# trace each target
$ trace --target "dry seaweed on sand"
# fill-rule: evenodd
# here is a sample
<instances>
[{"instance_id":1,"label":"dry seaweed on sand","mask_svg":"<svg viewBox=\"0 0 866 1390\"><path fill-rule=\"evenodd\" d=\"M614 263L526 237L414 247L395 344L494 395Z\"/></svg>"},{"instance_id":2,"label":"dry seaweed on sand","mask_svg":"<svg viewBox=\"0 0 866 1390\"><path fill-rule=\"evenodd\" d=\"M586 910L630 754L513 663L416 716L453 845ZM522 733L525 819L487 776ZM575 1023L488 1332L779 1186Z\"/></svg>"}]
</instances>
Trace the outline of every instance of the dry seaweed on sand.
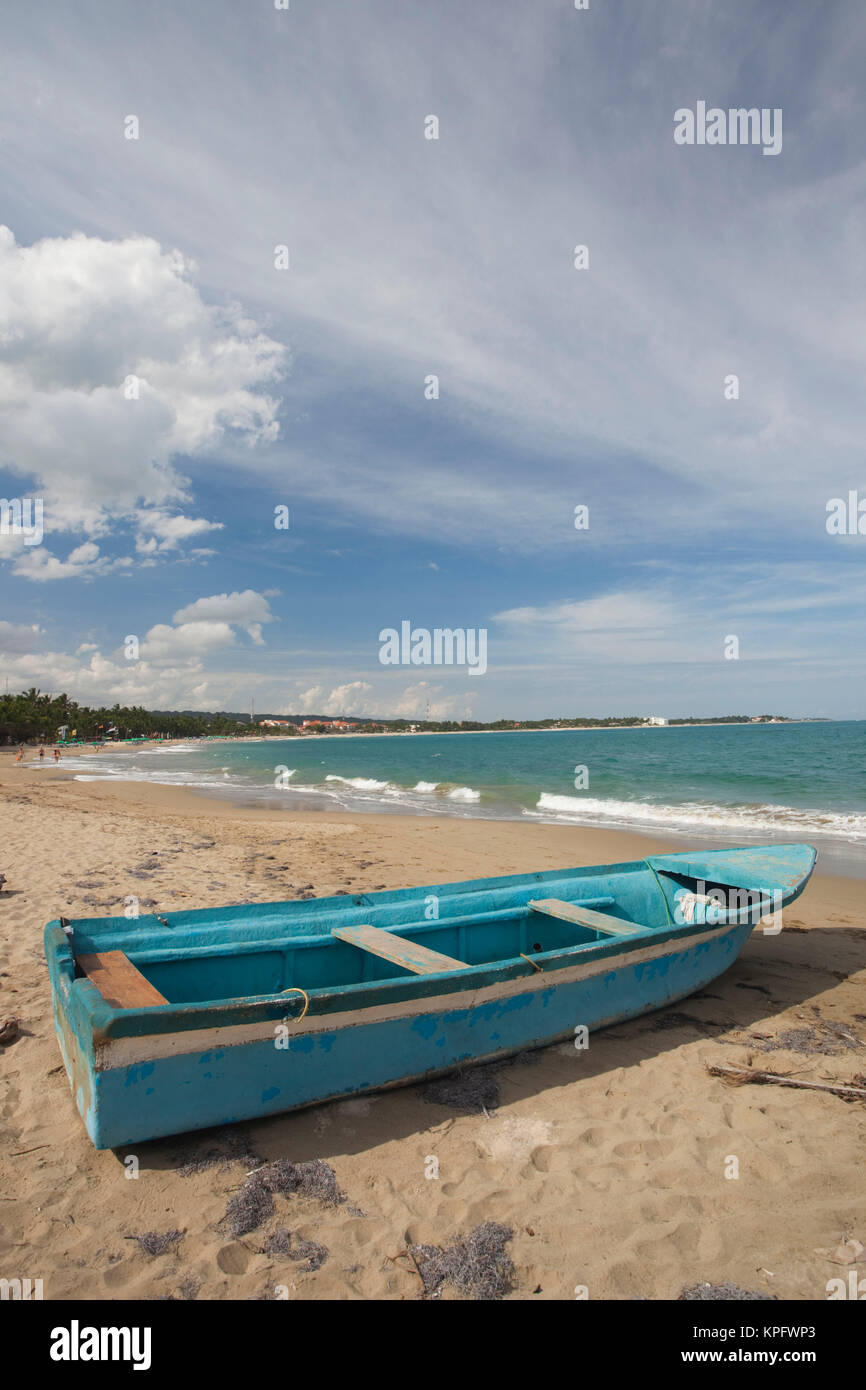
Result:
<instances>
[{"instance_id":1,"label":"dry seaweed on sand","mask_svg":"<svg viewBox=\"0 0 866 1390\"><path fill-rule=\"evenodd\" d=\"M160 1295L160 1301L195 1301L200 1290L201 1286L200 1281L194 1278L188 1278L179 1285L176 1292Z\"/></svg>"},{"instance_id":2,"label":"dry seaweed on sand","mask_svg":"<svg viewBox=\"0 0 866 1390\"><path fill-rule=\"evenodd\" d=\"M500 1085L493 1072L501 1069L501 1063L490 1066L480 1066L458 1071L428 1084L422 1089L422 1099L427 1102L479 1113L497 1108L500 1100Z\"/></svg>"},{"instance_id":3,"label":"dry seaweed on sand","mask_svg":"<svg viewBox=\"0 0 866 1390\"><path fill-rule=\"evenodd\" d=\"M330 1251L318 1242L299 1239L293 1246L292 1233L286 1229L279 1229L268 1238L264 1248L266 1254L275 1257L288 1258L296 1262L304 1261L301 1272L313 1272L321 1267L329 1257Z\"/></svg>"},{"instance_id":4,"label":"dry seaweed on sand","mask_svg":"<svg viewBox=\"0 0 866 1390\"><path fill-rule=\"evenodd\" d=\"M864 1044L850 1026L837 1021L817 1018L815 1024L784 1030L773 1036L750 1036L750 1045L761 1051L787 1050L812 1055L833 1055L844 1049L851 1050L861 1050Z\"/></svg>"},{"instance_id":5,"label":"dry seaweed on sand","mask_svg":"<svg viewBox=\"0 0 866 1390\"><path fill-rule=\"evenodd\" d=\"M305 1261L301 1266L301 1272L314 1272L322 1266L329 1257L329 1250L318 1242L301 1240L291 1253L290 1258L296 1262Z\"/></svg>"},{"instance_id":6,"label":"dry seaweed on sand","mask_svg":"<svg viewBox=\"0 0 866 1390\"><path fill-rule=\"evenodd\" d=\"M232 1236L236 1238L255 1230L272 1216L275 1208L272 1195L262 1185L248 1179L237 1193L230 1198L222 1221Z\"/></svg>"},{"instance_id":7,"label":"dry seaweed on sand","mask_svg":"<svg viewBox=\"0 0 866 1390\"><path fill-rule=\"evenodd\" d=\"M223 1221L232 1236L237 1237L246 1234L262 1225L273 1215L275 1208L273 1194L305 1197L327 1206L335 1206L347 1200L338 1185L334 1171L322 1159L296 1163L284 1159L279 1159L256 1168L247 1177L243 1185L229 1201Z\"/></svg>"},{"instance_id":8,"label":"dry seaweed on sand","mask_svg":"<svg viewBox=\"0 0 866 1390\"><path fill-rule=\"evenodd\" d=\"M162 1233L153 1231L129 1237L137 1242L141 1250L149 1256L154 1257L167 1253L183 1238L184 1232L174 1229Z\"/></svg>"},{"instance_id":9,"label":"dry seaweed on sand","mask_svg":"<svg viewBox=\"0 0 866 1390\"><path fill-rule=\"evenodd\" d=\"M863 1049L864 1043L849 1025L833 1020L822 1020L822 1025L827 1033L837 1040L846 1048L853 1050Z\"/></svg>"},{"instance_id":10,"label":"dry seaweed on sand","mask_svg":"<svg viewBox=\"0 0 866 1390\"><path fill-rule=\"evenodd\" d=\"M436 1246L412 1245L410 1252L423 1283L425 1298L439 1298L444 1284L451 1284L467 1297L483 1301L502 1299L515 1285L515 1268L504 1247L515 1235L512 1229L499 1223L485 1222L451 1246L444 1249Z\"/></svg>"},{"instance_id":11,"label":"dry seaweed on sand","mask_svg":"<svg viewBox=\"0 0 866 1390\"><path fill-rule=\"evenodd\" d=\"M813 1028L805 1027L785 1030L769 1040L756 1040L754 1044L757 1050L767 1051L778 1050L794 1051L810 1055L814 1054L831 1055L837 1050L837 1046L829 1038L823 1037Z\"/></svg>"},{"instance_id":12,"label":"dry seaweed on sand","mask_svg":"<svg viewBox=\"0 0 866 1390\"><path fill-rule=\"evenodd\" d=\"M677 1301L738 1301L747 1300L774 1301L775 1296L764 1292L744 1289L730 1282L718 1285L703 1282L682 1290Z\"/></svg>"},{"instance_id":13,"label":"dry seaweed on sand","mask_svg":"<svg viewBox=\"0 0 866 1390\"><path fill-rule=\"evenodd\" d=\"M347 1200L339 1188L334 1170L322 1160L316 1160L294 1163L286 1159L278 1159L259 1168L251 1176L249 1181L256 1181L268 1191L285 1196L294 1195L309 1198L327 1206L336 1206Z\"/></svg>"},{"instance_id":14,"label":"dry seaweed on sand","mask_svg":"<svg viewBox=\"0 0 866 1390\"><path fill-rule=\"evenodd\" d=\"M242 1163L248 1168L258 1165L262 1160L252 1151L249 1136L242 1128L233 1127L188 1137L173 1154L179 1176L188 1177L215 1167L227 1167L235 1163Z\"/></svg>"},{"instance_id":15,"label":"dry seaweed on sand","mask_svg":"<svg viewBox=\"0 0 866 1390\"><path fill-rule=\"evenodd\" d=\"M543 1052L540 1048L520 1052L512 1056L484 1064L458 1069L425 1085L421 1092L422 1098L426 1103L438 1104L475 1113L485 1113L497 1109L500 1103L500 1084L496 1074L511 1066L537 1065L542 1060Z\"/></svg>"},{"instance_id":16,"label":"dry seaweed on sand","mask_svg":"<svg viewBox=\"0 0 866 1390\"><path fill-rule=\"evenodd\" d=\"M264 1253L274 1257L289 1257L291 1253L292 1232L282 1227L270 1235L264 1247Z\"/></svg>"}]
</instances>

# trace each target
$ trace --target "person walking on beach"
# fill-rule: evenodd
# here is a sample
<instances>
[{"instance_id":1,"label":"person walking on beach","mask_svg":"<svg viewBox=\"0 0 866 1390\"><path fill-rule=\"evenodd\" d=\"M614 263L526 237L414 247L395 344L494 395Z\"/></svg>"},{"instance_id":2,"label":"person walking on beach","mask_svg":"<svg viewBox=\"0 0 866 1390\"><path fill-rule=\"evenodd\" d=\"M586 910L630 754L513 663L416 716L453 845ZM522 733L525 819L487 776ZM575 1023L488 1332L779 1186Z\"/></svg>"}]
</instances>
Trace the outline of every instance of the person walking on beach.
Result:
<instances>
[{"instance_id":1,"label":"person walking on beach","mask_svg":"<svg viewBox=\"0 0 866 1390\"><path fill-rule=\"evenodd\" d=\"M41 761L44 760L45 754L45 750L44 746L40 746L39 753L39 757Z\"/></svg>"},{"instance_id":2,"label":"person walking on beach","mask_svg":"<svg viewBox=\"0 0 866 1390\"><path fill-rule=\"evenodd\" d=\"M18 750L16 757L16 762L20 763L24 761L24 749L23 744L20 744Z\"/></svg>"},{"instance_id":3,"label":"person walking on beach","mask_svg":"<svg viewBox=\"0 0 866 1390\"><path fill-rule=\"evenodd\" d=\"M53 753L55 763L58 763L61 759L61 754L59 749L55 747Z\"/></svg>"}]
</instances>

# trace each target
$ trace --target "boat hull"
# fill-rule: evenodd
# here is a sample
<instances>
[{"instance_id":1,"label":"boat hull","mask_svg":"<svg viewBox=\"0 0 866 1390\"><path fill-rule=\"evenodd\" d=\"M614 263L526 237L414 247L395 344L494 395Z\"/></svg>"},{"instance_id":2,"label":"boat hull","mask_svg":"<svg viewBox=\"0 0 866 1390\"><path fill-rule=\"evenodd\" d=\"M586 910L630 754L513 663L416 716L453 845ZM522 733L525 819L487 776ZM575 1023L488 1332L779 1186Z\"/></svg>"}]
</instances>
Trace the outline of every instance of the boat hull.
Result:
<instances>
[{"instance_id":1,"label":"boat hull","mask_svg":"<svg viewBox=\"0 0 866 1390\"><path fill-rule=\"evenodd\" d=\"M434 1077L463 1065L500 1058L574 1036L579 1025L593 1031L661 1008L703 987L733 964L753 927L745 922L568 967L545 979L544 973L494 983L466 995L434 996L279 1024L272 1021L106 1041L88 1061L76 1036L57 1018L61 1044L87 1130L96 1148L119 1147L162 1136L255 1118ZM576 1076L583 1052L575 1050Z\"/></svg>"},{"instance_id":2,"label":"boat hull","mask_svg":"<svg viewBox=\"0 0 866 1390\"><path fill-rule=\"evenodd\" d=\"M130 919L115 917L46 925L45 942L56 1028L77 1107L96 1148L119 1147L182 1132L262 1117L437 1076L466 1065L504 1057L652 1012L703 988L733 963L756 923L803 892L817 856L811 846L791 845L659 856L646 860L332 898L187 911ZM104 993L87 972L108 969L112 959L135 988L117 982ZM722 902L710 912L710 895L722 889ZM583 1049L575 1049L576 1077Z\"/></svg>"}]
</instances>

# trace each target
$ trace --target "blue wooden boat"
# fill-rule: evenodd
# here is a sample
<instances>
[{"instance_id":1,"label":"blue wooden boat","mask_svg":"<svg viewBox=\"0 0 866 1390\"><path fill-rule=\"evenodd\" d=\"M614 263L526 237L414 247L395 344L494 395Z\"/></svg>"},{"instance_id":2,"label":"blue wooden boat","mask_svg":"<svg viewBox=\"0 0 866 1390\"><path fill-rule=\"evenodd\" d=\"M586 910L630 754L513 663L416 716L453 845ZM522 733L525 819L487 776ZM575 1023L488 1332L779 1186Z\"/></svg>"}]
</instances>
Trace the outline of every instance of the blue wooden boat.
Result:
<instances>
[{"instance_id":1,"label":"blue wooden boat","mask_svg":"<svg viewBox=\"0 0 866 1390\"><path fill-rule=\"evenodd\" d=\"M773 932L782 908L803 892L817 855L805 844L664 855L616 865L552 871L366 894L145 916L51 922L44 931L56 1027L77 1107L96 1147L105 1148L274 1113L434 1076L468 1063L501 1057L656 1010L701 988L732 964L757 921L774 912Z\"/></svg>"}]
</instances>

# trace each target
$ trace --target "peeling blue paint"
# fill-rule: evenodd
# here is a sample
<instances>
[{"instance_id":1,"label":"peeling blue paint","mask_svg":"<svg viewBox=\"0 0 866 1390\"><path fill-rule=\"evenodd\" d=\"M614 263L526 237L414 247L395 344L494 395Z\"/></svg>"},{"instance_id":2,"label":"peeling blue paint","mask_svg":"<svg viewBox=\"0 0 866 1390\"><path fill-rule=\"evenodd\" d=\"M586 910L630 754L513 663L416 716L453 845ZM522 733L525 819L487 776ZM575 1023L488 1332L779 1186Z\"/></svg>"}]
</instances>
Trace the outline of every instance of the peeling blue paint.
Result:
<instances>
[{"instance_id":1,"label":"peeling blue paint","mask_svg":"<svg viewBox=\"0 0 866 1390\"><path fill-rule=\"evenodd\" d=\"M126 1087L136 1085L141 1081L145 1079L153 1073L155 1069L155 1063L150 1062L131 1066L126 1069L126 1074L124 1084Z\"/></svg>"}]
</instances>

